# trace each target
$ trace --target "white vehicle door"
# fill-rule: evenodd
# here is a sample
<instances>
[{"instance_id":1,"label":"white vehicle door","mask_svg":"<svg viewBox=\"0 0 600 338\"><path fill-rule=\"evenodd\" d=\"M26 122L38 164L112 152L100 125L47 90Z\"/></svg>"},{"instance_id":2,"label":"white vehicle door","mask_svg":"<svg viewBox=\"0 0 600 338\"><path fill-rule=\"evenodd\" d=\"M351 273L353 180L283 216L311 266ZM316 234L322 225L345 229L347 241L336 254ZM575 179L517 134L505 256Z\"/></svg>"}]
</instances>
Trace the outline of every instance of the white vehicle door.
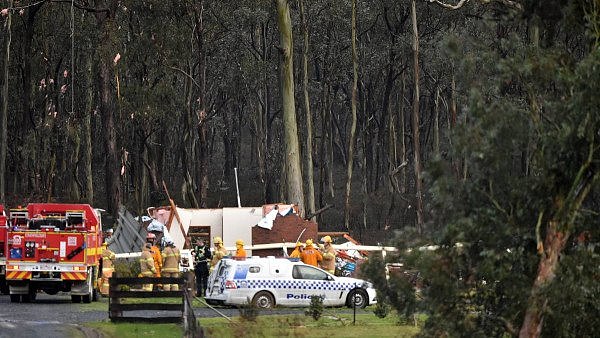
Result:
<instances>
[{"instance_id":1,"label":"white vehicle door","mask_svg":"<svg viewBox=\"0 0 600 338\"><path fill-rule=\"evenodd\" d=\"M207 292L208 296L213 296L218 295L223 293L225 289L225 282L228 275L231 267L225 260L221 260L210 274L208 279Z\"/></svg>"},{"instance_id":2,"label":"white vehicle door","mask_svg":"<svg viewBox=\"0 0 600 338\"><path fill-rule=\"evenodd\" d=\"M304 265L298 264L293 267L292 275L294 279L294 289L290 290L286 298L295 305L298 303L304 306L309 306L311 300L311 296L319 296L323 297L323 305L328 306L339 304L339 300L336 299L339 292L338 288L333 277L324 271L309 265Z\"/></svg>"}]
</instances>

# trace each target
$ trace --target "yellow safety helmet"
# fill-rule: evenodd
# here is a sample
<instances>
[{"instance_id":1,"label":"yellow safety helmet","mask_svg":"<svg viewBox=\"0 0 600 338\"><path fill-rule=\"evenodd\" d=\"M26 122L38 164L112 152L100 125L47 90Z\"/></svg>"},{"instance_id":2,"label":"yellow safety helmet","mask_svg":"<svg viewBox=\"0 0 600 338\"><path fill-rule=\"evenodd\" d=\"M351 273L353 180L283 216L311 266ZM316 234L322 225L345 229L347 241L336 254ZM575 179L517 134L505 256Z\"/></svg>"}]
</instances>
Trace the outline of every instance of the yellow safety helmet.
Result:
<instances>
[{"instance_id":1,"label":"yellow safety helmet","mask_svg":"<svg viewBox=\"0 0 600 338\"><path fill-rule=\"evenodd\" d=\"M307 239L306 241L306 245L309 246L313 244L313 243L312 239Z\"/></svg>"},{"instance_id":2,"label":"yellow safety helmet","mask_svg":"<svg viewBox=\"0 0 600 338\"><path fill-rule=\"evenodd\" d=\"M236 241L236 245L240 245L243 246L244 244L243 240L239 239Z\"/></svg>"},{"instance_id":3,"label":"yellow safety helmet","mask_svg":"<svg viewBox=\"0 0 600 338\"><path fill-rule=\"evenodd\" d=\"M301 247L303 244L300 242L296 242L295 248L296 247Z\"/></svg>"},{"instance_id":4,"label":"yellow safety helmet","mask_svg":"<svg viewBox=\"0 0 600 338\"><path fill-rule=\"evenodd\" d=\"M322 241L326 243L331 243L332 241L331 237L328 235L327 235L323 237Z\"/></svg>"},{"instance_id":5,"label":"yellow safety helmet","mask_svg":"<svg viewBox=\"0 0 600 338\"><path fill-rule=\"evenodd\" d=\"M216 236L216 237L213 238L213 243L216 244L223 244L223 242L221 238L221 237Z\"/></svg>"}]
</instances>

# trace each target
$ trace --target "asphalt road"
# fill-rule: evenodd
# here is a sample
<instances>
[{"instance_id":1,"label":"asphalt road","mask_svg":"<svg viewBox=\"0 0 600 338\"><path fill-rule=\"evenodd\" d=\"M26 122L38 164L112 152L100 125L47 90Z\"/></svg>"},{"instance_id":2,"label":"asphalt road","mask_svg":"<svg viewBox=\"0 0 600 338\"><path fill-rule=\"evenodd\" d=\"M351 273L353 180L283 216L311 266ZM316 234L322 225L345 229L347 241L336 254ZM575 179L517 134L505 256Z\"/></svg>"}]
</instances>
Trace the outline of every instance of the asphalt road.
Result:
<instances>
[{"instance_id":1,"label":"asphalt road","mask_svg":"<svg viewBox=\"0 0 600 338\"><path fill-rule=\"evenodd\" d=\"M101 304L72 304L69 294L48 295L44 293L38 293L35 303L11 303L9 295L0 295L0 338L9 338L20 337L27 338L50 337L55 338L70 337L80 338L103 337L91 329L80 324L88 322L108 321L108 298L102 298L97 302ZM194 308L195 316L200 319L200 326L203 318L220 316L235 317L240 315L240 311L235 308L216 307L216 311L209 308ZM261 311L262 315L285 314L304 314L304 308L277 308L275 309ZM157 311L145 311L136 315L151 317ZM341 310L337 308L336 312L345 311L352 313L351 309ZM357 313L363 313L370 310L357 309Z\"/></svg>"}]
</instances>

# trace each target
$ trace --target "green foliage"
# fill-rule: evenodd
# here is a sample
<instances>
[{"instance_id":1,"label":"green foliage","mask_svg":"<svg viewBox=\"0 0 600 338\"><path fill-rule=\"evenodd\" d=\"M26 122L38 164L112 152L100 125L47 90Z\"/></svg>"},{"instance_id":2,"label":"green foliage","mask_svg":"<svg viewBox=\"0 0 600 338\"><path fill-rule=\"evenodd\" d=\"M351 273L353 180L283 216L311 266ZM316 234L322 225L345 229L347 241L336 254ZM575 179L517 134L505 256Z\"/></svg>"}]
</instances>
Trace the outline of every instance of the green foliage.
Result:
<instances>
[{"instance_id":1,"label":"green foliage","mask_svg":"<svg viewBox=\"0 0 600 338\"><path fill-rule=\"evenodd\" d=\"M120 259L115 261L114 266L115 270L114 272L120 277L134 277L138 276L141 271L140 268L139 262L132 260L124 260Z\"/></svg>"},{"instance_id":2,"label":"green foliage","mask_svg":"<svg viewBox=\"0 0 600 338\"><path fill-rule=\"evenodd\" d=\"M409 317L413 315L418 309L417 294L416 290L418 277L418 272L410 269L405 269L405 266L391 265L385 265L389 263L400 263L400 258L393 255L388 255L385 262L379 253L374 253L369 256L369 261L361 266L361 275L372 282L378 293L378 302L382 307L391 306L402 316Z\"/></svg>"},{"instance_id":3,"label":"green foliage","mask_svg":"<svg viewBox=\"0 0 600 338\"><path fill-rule=\"evenodd\" d=\"M599 97L600 51L595 49L582 54L569 53L567 47L557 44L544 44L552 48L541 48L514 33L490 46L474 42L465 47L454 44L450 47L459 53L460 73L469 89L468 109L461 124L452 134L453 148L448 159L433 163L427 167L427 178L430 183L431 213L433 217L429 239L440 247L435 250L413 250L399 255L405 270L417 269L422 275L424 286L420 294L423 298L416 308L429 314L422 336L443 336L494 337L518 332L527 308L539 261L537 246L546 236L546 225L551 221L559 222L559 230L571 236L561 256L555 280L542 287L542 295L547 301L542 335L564 337L593 336L598 323L597 279L598 256L596 252L599 222L596 211L599 204L597 193L600 168L600 131ZM375 273L377 287L397 310L403 312L412 306L407 297L411 292L400 283L394 284L392 277L386 283ZM402 233L401 251L412 245ZM461 175L457 175L456 166L462 167ZM592 195L585 195L586 189L591 189ZM476 54L470 48L478 48Z\"/></svg>"},{"instance_id":4,"label":"green foliage","mask_svg":"<svg viewBox=\"0 0 600 338\"><path fill-rule=\"evenodd\" d=\"M311 301L309 305L309 308L305 311L305 315L307 316L311 316L314 320L319 320L319 319L322 315L324 310L323 303L323 299L321 296L317 296L313 295L312 297L311 295Z\"/></svg>"},{"instance_id":5,"label":"green foliage","mask_svg":"<svg viewBox=\"0 0 600 338\"><path fill-rule=\"evenodd\" d=\"M383 301L379 301L376 305L374 310L373 311L375 315L379 318L383 318L387 317L390 312L391 308L390 305Z\"/></svg>"},{"instance_id":6,"label":"green foliage","mask_svg":"<svg viewBox=\"0 0 600 338\"><path fill-rule=\"evenodd\" d=\"M244 321L248 321L255 322L259 314L259 310L253 302L249 301L247 304L239 306L238 308L240 315L240 316Z\"/></svg>"}]
</instances>

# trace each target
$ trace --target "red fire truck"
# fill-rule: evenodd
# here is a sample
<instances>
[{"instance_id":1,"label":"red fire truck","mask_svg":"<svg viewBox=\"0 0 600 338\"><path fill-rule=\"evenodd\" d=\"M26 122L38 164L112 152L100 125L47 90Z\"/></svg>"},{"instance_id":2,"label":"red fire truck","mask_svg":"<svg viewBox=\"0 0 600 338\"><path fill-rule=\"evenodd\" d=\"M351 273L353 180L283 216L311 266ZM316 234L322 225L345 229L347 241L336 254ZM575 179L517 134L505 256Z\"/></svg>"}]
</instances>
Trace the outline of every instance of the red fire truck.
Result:
<instances>
[{"instance_id":1,"label":"red fire truck","mask_svg":"<svg viewBox=\"0 0 600 338\"><path fill-rule=\"evenodd\" d=\"M6 252L7 246L6 242L7 230L7 220L3 205L0 203L0 293L8 294L8 286L6 283L5 275L6 271Z\"/></svg>"},{"instance_id":2,"label":"red fire truck","mask_svg":"<svg viewBox=\"0 0 600 338\"><path fill-rule=\"evenodd\" d=\"M33 203L24 208L11 209L8 218L8 224L6 246L6 281L9 287L11 302L29 302L35 300L37 292L41 290L48 294L55 294L59 292L70 292L72 301L88 303L97 299L98 291L97 280L101 255L102 233L100 217L97 210L86 204L37 203Z\"/></svg>"}]
</instances>

